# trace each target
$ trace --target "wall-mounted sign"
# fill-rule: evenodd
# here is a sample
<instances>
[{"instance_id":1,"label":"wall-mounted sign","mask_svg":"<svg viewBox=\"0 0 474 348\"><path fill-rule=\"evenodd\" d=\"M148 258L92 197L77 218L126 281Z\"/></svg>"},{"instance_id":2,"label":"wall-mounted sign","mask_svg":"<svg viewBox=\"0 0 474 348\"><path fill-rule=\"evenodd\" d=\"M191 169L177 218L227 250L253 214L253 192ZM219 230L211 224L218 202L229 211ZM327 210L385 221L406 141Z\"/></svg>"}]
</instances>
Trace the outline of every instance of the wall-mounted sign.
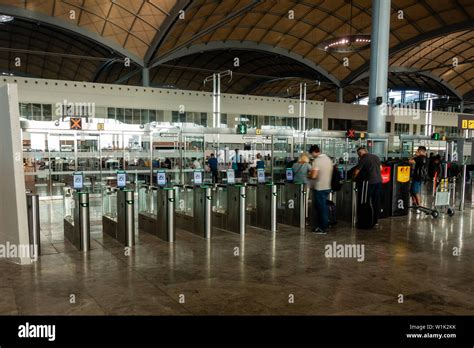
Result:
<instances>
[{"instance_id":1,"label":"wall-mounted sign","mask_svg":"<svg viewBox=\"0 0 474 348\"><path fill-rule=\"evenodd\" d=\"M261 168L260 167L257 171L257 175L258 183L265 183L266 179L265 181L265 169Z\"/></svg>"},{"instance_id":2,"label":"wall-mounted sign","mask_svg":"<svg viewBox=\"0 0 474 348\"><path fill-rule=\"evenodd\" d=\"M262 129L258 128L256 130L256 135L261 135L262 133Z\"/></svg>"},{"instance_id":3,"label":"wall-mounted sign","mask_svg":"<svg viewBox=\"0 0 474 348\"><path fill-rule=\"evenodd\" d=\"M105 124L103 123L97 123L97 130L98 130L100 131L105 129Z\"/></svg>"},{"instance_id":4,"label":"wall-mounted sign","mask_svg":"<svg viewBox=\"0 0 474 348\"><path fill-rule=\"evenodd\" d=\"M165 186L166 184L166 175L165 171L158 171L157 174L157 185L160 186Z\"/></svg>"},{"instance_id":5,"label":"wall-mounted sign","mask_svg":"<svg viewBox=\"0 0 474 348\"><path fill-rule=\"evenodd\" d=\"M77 172L73 173L73 188L77 190L79 190L83 189L83 173L81 172Z\"/></svg>"}]
</instances>

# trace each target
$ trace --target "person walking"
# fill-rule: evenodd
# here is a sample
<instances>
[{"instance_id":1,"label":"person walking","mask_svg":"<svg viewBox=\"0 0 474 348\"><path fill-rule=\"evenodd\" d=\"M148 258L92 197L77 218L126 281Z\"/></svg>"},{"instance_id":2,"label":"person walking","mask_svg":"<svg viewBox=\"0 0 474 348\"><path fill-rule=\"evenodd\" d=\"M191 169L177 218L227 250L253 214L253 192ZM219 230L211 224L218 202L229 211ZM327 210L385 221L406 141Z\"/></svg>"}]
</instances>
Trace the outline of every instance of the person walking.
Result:
<instances>
[{"instance_id":1,"label":"person walking","mask_svg":"<svg viewBox=\"0 0 474 348\"><path fill-rule=\"evenodd\" d=\"M321 153L321 151L318 145L314 145L308 150L314 159L309 176L310 180L310 186L312 191L313 213L317 217L313 232L320 234L326 234L329 226L329 209L327 203L328 197L331 190L331 183L333 167L331 159L326 155Z\"/></svg>"},{"instance_id":2,"label":"person walking","mask_svg":"<svg viewBox=\"0 0 474 348\"><path fill-rule=\"evenodd\" d=\"M359 158L359 163L354 172L354 178L361 183L364 181L368 182L367 197L373 208L372 221L369 221L368 226L373 227L378 223L378 218L381 210L380 205L380 201L382 190L382 177L381 173L382 167L381 162L378 156L369 153L365 147L360 147L357 151ZM362 216L359 218L368 218L363 216Z\"/></svg>"}]
</instances>

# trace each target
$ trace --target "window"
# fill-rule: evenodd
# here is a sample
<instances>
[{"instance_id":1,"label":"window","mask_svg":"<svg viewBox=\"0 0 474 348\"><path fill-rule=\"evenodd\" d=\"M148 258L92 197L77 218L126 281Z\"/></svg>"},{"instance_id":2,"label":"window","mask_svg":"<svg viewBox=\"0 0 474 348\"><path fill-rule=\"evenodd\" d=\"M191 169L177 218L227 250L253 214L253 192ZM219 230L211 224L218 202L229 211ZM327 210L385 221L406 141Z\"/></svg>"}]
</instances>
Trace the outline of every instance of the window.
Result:
<instances>
[{"instance_id":1,"label":"window","mask_svg":"<svg viewBox=\"0 0 474 348\"><path fill-rule=\"evenodd\" d=\"M140 124L141 122L141 110L139 109L133 109L133 119L131 123L136 124Z\"/></svg>"},{"instance_id":2,"label":"window","mask_svg":"<svg viewBox=\"0 0 474 348\"><path fill-rule=\"evenodd\" d=\"M125 121L124 117L125 113L124 114L124 109L120 108L117 108L116 111L116 120L123 122Z\"/></svg>"},{"instance_id":3,"label":"window","mask_svg":"<svg viewBox=\"0 0 474 348\"><path fill-rule=\"evenodd\" d=\"M42 107L43 120L46 121L51 121L52 119L52 105L50 104L43 104Z\"/></svg>"},{"instance_id":4,"label":"window","mask_svg":"<svg viewBox=\"0 0 474 348\"><path fill-rule=\"evenodd\" d=\"M227 127L227 114L221 114L221 122L220 127Z\"/></svg>"},{"instance_id":5,"label":"window","mask_svg":"<svg viewBox=\"0 0 474 348\"><path fill-rule=\"evenodd\" d=\"M149 111L151 110L147 110L143 109L141 111L141 119L140 123L142 124L146 124L150 122L149 119Z\"/></svg>"},{"instance_id":6,"label":"window","mask_svg":"<svg viewBox=\"0 0 474 348\"><path fill-rule=\"evenodd\" d=\"M42 119L42 111L41 104L33 104L32 107L32 119L35 120L41 121Z\"/></svg>"},{"instance_id":7,"label":"window","mask_svg":"<svg viewBox=\"0 0 474 348\"><path fill-rule=\"evenodd\" d=\"M30 104L20 103L20 116L24 117L28 119L31 119L32 115L32 105Z\"/></svg>"},{"instance_id":8,"label":"window","mask_svg":"<svg viewBox=\"0 0 474 348\"><path fill-rule=\"evenodd\" d=\"M317 119L309 118L310 119L306 119L306 128L307 130L316 129L321 129L322 127L322 121L321 119Z\"/></svg>"},{"instance_id":9,"label":"window","mask_svg":"<svg viewBox=\"0 0 474 348\"><path fill-rule=\"evenodd\" d=\"M180 113L177 111L172 111L172 122L175 123L182 123L186 122L186 112Z\"/></svg>"},{"instance_id":10,"label":"window","mask_svg":"<svg viewBox=\"0 0 474 348\"><path fill-rule=\"evenodd\" d=\"M207 113L200 113L200 122L199 124L205 127L207 127L207 115L208 117Z\"/></svg>"},{"instance_id":11,"label":"window","mask_svg":"<svg viewBox=\"0 0 474 348\"><path fill-rule=\"evenodd\" d=\"M114 108L107 108L107 117L110 119L115 119L116 117L116 109Z\"/></svg>"},{"instance_id":12,"label":"window","mask_svg":"<svg viewBox=\"0 0 474 348\"><path fill-rule=\"evenodd\" d=\"M397 123L395 123L395 133L396 135L405 134L409 134L409 124Z\"/></svg>"},{"instance_id":13,"label":"window","mask_svg":"<svg viewBox=\"0 0 474 348\"><path fill-rule=\"evenodd\" d=\"M391 131L391 122L386 122L386 126L385 131L386 133L390 133Z\"/></svg>"}]
</instances>

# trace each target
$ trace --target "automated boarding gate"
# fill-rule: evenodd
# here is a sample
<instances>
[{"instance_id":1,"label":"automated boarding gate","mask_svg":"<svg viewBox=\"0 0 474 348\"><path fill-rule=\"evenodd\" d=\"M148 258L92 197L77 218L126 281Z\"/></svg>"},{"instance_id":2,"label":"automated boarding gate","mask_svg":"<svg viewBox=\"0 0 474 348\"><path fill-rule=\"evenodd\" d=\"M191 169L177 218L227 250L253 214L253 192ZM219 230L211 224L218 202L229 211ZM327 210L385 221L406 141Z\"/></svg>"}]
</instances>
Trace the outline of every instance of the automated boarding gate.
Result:
<instances>
[{"instance_id":1,"label":"automated boarding gate","mask_svg":"<svg viewBox=\"0 0 474 348\"><path fill-rule=\"evenodd\" d=\"M307 193L305 184L293 183L287 183L280 186L280 190L281 199L279 208L280 212L278 214L278 222L284 224L301 228L305 228L306 222L306 201Z\"/></svg>"},{"instance_id":2,"label":"automated boarding gate","mask_svg":"<svg viewBox=\"0 0 474 348\"><path fill-rule=\"evenodd\" d=\"M154 235L168 242L175 242L175 189L171 187L164 187L144 186L146 185L140 187L139 192L139 212L138 216L139 228L140 230Z\"/></svg>"},{"instance_id":3,"label":"automated boarding gate","mask_svg":"<svg viewBox=\"0 0 474 348\"><path fill-rule=\"evenodd\" d=\"M82 173L73 173L73 182L74 188L65 188L63 201L64 205L64 210L65 216L63 221L64 227L64 236L80 251L90 251L90 224L89 201L89 193L80 191L83 189L83 177Z\"/></svg>"},{"instance_id":4,"label":"automated boarding gate","mask_svg":"<svg viewBox=\"0 0 474 348\"><path fill-rule=\"evenodd\" d=\"M200 186L195 186L181 185L176 188L177 195L176 204L176 223L179 228L191 232L207 239L211 239L212 223L212 188L206 185Z\"/></svg>"},{"instance_id":5,"label":"automated boarding gate","mask_svg":"<svg viewBox=\"0 0 474 348\"><path fill-rule=\"evenodd\" d=\"M214 227L245 235L246 215L246 187L241 184L229 184L227 185L217 185L214 191L213 208L213 217L212 222Z\"/></svg>"},{"instance_id":6,"label":"automated boarding gate","mask_svg":"<svg viewBox=\"0 0 474 348\"><path fill-rule=\"evenodd\" d=\"M130 247L135 244L135 236L134 191L125 189L117 189L109 187L104 192L103 202L104 206L103 214L102 218L103 232L117 240L126 246Z\"/></svg>"},{"instance_id":7,"label":"automated boarding gate","mask_svg":"<svg viewBox=\"0 0 474 348\"><path fill-rule=\"evenodd\" d=\"M342 183L342 189L335 193L335 203L337 207L337 211L336 212L338 221L342 221L349 222L354 226L356 222L357 208L357 192L356 183L349 180L347 180Z\"/></svg>"},{"instance_id":8,"label":"automated boarding gate","mask_svg":"<svg viewBox=\"0 0 474 348\"><path fill-rule=\"evenodd\" d=\"M268 183L264 184L258 184L253 186L256 191L256 208L254 212L255 216L251 219L251 223L260 228L269 230L276 233L277 227L277 199L278 195L277 190L277 186L272 183Z\"/></svg>"}]
</instances>

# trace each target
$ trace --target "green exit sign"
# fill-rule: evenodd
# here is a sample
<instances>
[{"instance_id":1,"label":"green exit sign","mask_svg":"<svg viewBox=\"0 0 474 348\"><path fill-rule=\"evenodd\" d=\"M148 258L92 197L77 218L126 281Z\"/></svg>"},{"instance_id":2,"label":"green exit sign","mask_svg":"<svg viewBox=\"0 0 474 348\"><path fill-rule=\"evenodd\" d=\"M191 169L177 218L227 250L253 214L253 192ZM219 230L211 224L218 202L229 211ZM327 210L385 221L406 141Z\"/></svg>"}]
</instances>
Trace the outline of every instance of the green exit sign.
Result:
<instances>
[{"instance_id":1,"label":"green exit sign","mask_svg":"<svg viewBox=\"0 0 474 348\"><path fill-rule=\"evenodd\" d=\"M438 133L433 133L431 137L433 141L434 140L440 140L441 138L440 134Z\"/></svg>"},{"instance_id":2,"label":"green exit sign","mask_svg":"<svg viewBox=\"0 0 474 348\"><path fill-rule=\"evenodd\" d=\"M241 124L237 125L237 134L247 134L247 125L245 124Z\"/></svg>"}]
</instances>

